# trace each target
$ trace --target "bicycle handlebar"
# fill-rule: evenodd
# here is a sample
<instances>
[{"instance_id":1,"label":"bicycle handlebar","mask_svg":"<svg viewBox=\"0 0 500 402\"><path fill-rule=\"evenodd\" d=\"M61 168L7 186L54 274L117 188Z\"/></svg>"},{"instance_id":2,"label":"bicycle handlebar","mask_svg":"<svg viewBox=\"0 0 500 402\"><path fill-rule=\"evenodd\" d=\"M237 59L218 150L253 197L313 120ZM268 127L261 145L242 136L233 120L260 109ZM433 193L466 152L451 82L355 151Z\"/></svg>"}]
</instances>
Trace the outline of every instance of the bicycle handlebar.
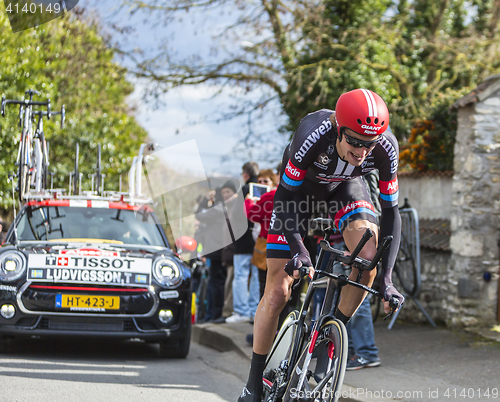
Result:
<instances>
[{"instance_id":1,"label":"bicycle handlebar","mask_svg":"<svg viewBox=\"0 0 500 402\"><path fill-rule=\"evenodd\" d=\"M50 100L43 102L36 101L22 100L23 101L17 100L7 99L4 97L2 97L1 108L1 113L4 118L5 114L5 106L8 104L15 104L23 106L47 106L48 108L49 114L50 112Z\"/></svg>"},{"instance_id":2,"label":"bicycle handlebar","mask_svg":"<svg viewBox=\"0 0 500 402\"><path fill-rule=\"evenodd\" d=\"M349 279L346 275L342 274L336 274L325 271L320 270L316 270L315 274L329 277L336 280L342 284L342 286L349 285L356 287L368 292L381 299L381 300L385 300L383 294L375 289L361 283ZM391 311L384 319L384 320L392 316L395 311L400 307L399 302L400 301L394 296L389 299L389 304ZM301 277L305 277L305 273L303 276L301 270Z\"/></svg>"}]
</instances>

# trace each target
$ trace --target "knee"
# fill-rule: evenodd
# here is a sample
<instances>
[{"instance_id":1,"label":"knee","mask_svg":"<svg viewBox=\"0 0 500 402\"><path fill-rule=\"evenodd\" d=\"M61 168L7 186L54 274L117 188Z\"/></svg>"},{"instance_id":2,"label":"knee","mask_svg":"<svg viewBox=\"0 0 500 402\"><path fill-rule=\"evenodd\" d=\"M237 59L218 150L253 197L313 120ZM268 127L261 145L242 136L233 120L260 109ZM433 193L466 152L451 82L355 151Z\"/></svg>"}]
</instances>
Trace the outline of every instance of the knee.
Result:
<instances>
[{"instance_id":1,"label":"knee","mask_svg":"<svg viewBox=\"0 0 500 402\"><path fill-rule=\"evenodd\" d=\"M370 271L365 271L363 275L365 277L370 280L370 283L375 280L377 274L377 270L376 268Z\"/></svg>"},{"instance_id":2,"label":"knee","mask_svg":"<svg viewBox=\"0 0 500 402\"><path fill-rule=\"evenodd\" d=\"M282 286L275 286L267 292L266 299L266 303L269 309L274 312L279 314L286 304L289 297L289 289Z\"/></svg>"}]
</instances>

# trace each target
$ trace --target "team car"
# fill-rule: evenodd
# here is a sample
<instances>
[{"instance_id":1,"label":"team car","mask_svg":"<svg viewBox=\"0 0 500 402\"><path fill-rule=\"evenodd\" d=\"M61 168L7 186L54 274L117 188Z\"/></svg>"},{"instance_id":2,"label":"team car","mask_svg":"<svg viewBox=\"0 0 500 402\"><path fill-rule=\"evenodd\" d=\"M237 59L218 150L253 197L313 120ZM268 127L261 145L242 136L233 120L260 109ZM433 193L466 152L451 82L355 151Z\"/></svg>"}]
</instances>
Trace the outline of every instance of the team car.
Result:
<instances>
[{"instance_id":1,"label":"team car","mask_svg":"<svg viewBox=\"0 0 500 402\"><path fill-rule=\"evenodd\" d=\"M0 252L0 338L27 336L70 336L101 337L125 339L137 338L150 342L158 342L161 356L183 358L189 353L192 318L191 311L191 275L189 267L172 249L152 207L147 204L128 199L122 194L107 197L93 196L64 196L56 191L47 196L29 200L22 208L10 228Z\"/></svg>"}]
</instances>

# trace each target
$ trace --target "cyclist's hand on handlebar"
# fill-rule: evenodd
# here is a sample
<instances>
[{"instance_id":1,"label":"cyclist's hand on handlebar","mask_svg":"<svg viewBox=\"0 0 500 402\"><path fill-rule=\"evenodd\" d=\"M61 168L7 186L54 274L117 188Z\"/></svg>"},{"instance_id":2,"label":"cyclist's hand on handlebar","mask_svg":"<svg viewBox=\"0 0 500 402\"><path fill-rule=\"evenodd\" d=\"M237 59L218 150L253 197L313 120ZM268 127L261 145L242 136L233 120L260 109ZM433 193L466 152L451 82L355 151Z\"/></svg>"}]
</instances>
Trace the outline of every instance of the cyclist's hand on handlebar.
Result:
<instances>
[{"instance_id":1,"label":"cyclist's hand on handlebar","mask_svg":"<svg viewBox=\"0 0 500 402\"><path fill-rule=\"evenodd\" d=\"M287 274L295 279L299 279L302 277L307 275L312 276L314 269L311 262L308 254L298 253L289 261L288 261L284 268Z\"/></svg>"},{"instance_id":2,"label":"cyclist's hand on handlebar","mask_svg":"<svg viewBox=\"0 0 500 402\"><path fill-rule=\"evenodd\" d=\"M382 285L384 300L384 310L386 314L391 314L399 309L403 304L405 300L404 296L396 289L392 283L387 283L383 282Z\"/></svg>"}]
</instances>

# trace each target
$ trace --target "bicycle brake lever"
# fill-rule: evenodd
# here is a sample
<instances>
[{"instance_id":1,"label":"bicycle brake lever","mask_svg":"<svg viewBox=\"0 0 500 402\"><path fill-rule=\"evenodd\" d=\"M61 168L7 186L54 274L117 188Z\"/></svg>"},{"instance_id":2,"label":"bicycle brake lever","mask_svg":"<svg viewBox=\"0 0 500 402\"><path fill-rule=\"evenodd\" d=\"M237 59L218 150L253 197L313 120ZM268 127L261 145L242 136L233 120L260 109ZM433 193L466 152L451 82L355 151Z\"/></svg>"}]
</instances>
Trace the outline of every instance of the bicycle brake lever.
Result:
<instances>
[{"instance_id":1,"label":"bicycle brake lever","mask_svg":"<svg viewBox=\"0 0 500 402\"><path fill-rule=\"evenodd\" d=\"M383 319L384 320L393 316L394 312L399 308L399 301L397 298L393 297L389 300L389 304L391 309L390 313L386 315Z\"/></svg>"},{"instance_id":2,"label":"bicycle brake lever","mask_svg":"<svg viewBox=\"0 0 500 402\"><path fill-rule=\"evenodd\" d=\"M307 267L302 267L300 268L299 269L299 273L300 277L296 284L295 283L292 287L292 290L294 290L301 284L302 280L305 276L309 275L310 269Z\"/></svg>"}]
</instances>

